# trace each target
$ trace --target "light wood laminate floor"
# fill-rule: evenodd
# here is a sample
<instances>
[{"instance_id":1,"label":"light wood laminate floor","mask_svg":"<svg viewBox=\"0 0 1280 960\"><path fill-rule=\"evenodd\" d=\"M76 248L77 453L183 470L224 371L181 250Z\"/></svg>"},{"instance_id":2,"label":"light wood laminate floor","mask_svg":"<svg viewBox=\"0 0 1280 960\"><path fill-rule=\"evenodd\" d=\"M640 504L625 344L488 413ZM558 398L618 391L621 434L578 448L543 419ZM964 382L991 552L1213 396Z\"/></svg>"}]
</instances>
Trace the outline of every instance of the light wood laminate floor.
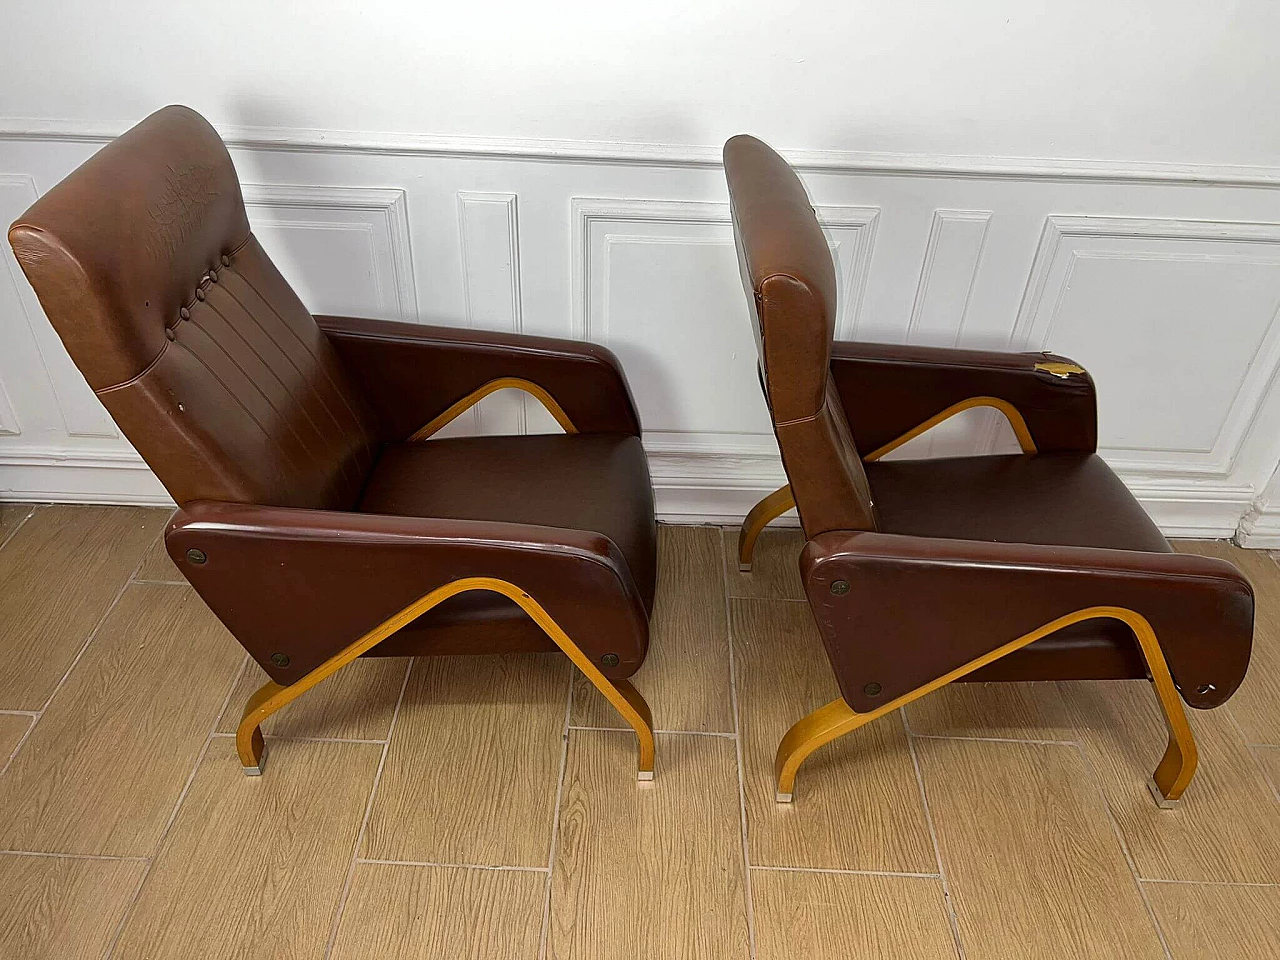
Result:
<instances>
[{"instance_id":1,"label":"light wood laminate floor","mask_svg":"<svg viewBox=\"0 0 1280 960\"><path fill-rule=\"evenodd\" d=\"M651 702L658 732L657 780L637 784L633 735L560 655L359 661L271 720L265 776L242 777L230 733L261 674L163 555L164 510L0 504L0 925L0 960L249 958L333 960L634 960L1117 958L1259 960L1280 956L1280 568L1271 556L1214 542L1183 542L1178 549L1233 559L1254 583L1259 606L1254 662L1243 689L1225 709L1190 716L1201 746L1201 771L1178 811L1157 811L1143 785L1164 746L1160 717L1145 682L952 686L817 752L801 771L795 805L773 803L772 753L787 725L837 693L797 579L798 531L767 530L752 575L736 572L734 529L662 527L662 569L649 661L634 680Z\"/></svg>"}]
</instances>

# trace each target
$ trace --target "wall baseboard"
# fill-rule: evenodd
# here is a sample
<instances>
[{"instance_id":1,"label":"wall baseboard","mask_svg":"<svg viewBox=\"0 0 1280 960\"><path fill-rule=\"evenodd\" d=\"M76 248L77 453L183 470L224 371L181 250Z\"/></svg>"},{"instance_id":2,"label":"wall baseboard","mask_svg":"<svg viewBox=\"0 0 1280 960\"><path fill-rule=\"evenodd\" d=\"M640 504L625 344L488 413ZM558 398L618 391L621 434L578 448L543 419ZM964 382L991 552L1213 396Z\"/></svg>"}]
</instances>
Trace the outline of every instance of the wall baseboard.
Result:
<instances>
[{"instance_id":1,"label":"wall baseboard","mask_svg":"<svg viewBox=\"0 0 1280 960\"><path fill-rule=\"evenodd\" d=\"M753 452L720 453L701 450L670 450L661 447L649 451L658 518L671 523L738 523L758 500L787 482L776 456ZM89 453L52 449L0 451L0 501L77 502L144 505L172 505L172 500L145 464L133 451L97 451ZM1249 488L1205 483L1199 480L1177 481L1124 477L1130 488L1160 529L1170 538L1219 539L1236 537L1242 547L1280 549L1280 510L1264 511L1251 507L1256 493ZM794 511L775 521L780 525L797 525Z\"/></svg>"}]
</instances>

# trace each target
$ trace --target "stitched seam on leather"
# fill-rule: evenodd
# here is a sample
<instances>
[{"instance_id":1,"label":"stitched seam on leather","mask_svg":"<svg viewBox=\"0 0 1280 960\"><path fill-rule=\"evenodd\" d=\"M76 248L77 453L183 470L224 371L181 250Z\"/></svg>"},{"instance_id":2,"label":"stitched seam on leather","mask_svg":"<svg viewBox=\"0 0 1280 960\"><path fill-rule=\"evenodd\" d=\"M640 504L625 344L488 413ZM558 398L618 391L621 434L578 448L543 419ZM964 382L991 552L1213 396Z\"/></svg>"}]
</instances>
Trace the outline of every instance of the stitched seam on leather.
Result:
<instances>
[{"instance_id":1,"label":"stitched seam on leather","mask_svg":"<svg viewBox=\"0 0 1280 960\"><path fill-rule=\"evenodd\" d=\"M335 430L341 433L344 429L337 416L326 401L324 397L311 381L303 375L298 365L277 338L259 320L232 291L222 283L223 292L239 307L242 312L258 329L267 340L273 345L285 362L290 365L331 421ZM349 482L353 482L356 487L362 487L366 478L361 476L359 465L348 458L343 458L342 475ZM299 406L312 424L318 436L323 440L325 434L306 412L305 404L299 402ZM370 453L369 468L373 465L374 457ZM244 280L243 274L233 274ZM268 368L274 373L274 368L267 364ZM350 473L353 468L356 472L354 476Z\"/></svg>"},{"instance_id":2,"label":"stitched seam on leather","mask_svg":"<svg viewBox=\"0 0 1280 960\"><path fill-rule=\"evenodd\" d=\"M781 427L795 425L816 421L827 409L828 405L828 398L824 395L823 403L813 415L786 421L776 421L774 426Z\"/></svg>"},{"instance_id":3,"label":"stitched seam on leather","mask_svg":"<svg viewBox=\"0 0 1280 960\"><path fill-rule=\"evenodd\" d=\"M94 390L95 396L102 396L111 392L132 386L143 378L156 366L166 353L171 342L167 338L155 358L146 365L142 371L127 380L111 386ZM170 329L166 325L166 330Z\"/></svg>"},{"instance_id":4,"label":"stitched seam on leather","mask_svg":"<svg viewBox=\"0 0 1280 960\"><path fill-rule=\"evenodd\" d=\"M257 288L243 272L237 271L236 275L278 319L281 325L289 331L307 353L316 361L317 365L351 415L354 425L359 429L361 425L358 416L347 401L344 393L333 380L324 364L274 306ZM247 313L253 314L246 309Z\"/></svg>"},{"instance_id":5,"label":"stitched seam on leather","mask_svg":"<svg viewBox=\"0 0 1280 960\"><path fill-rule=\"evenodd\" d=\"M200 331L227 359L241 374L248 383L256 390L276 416L292 434L302 448L307 457L315 458L315 454L293 427L288 418L282 415L279 409L259 384L218 340L193 317L189 322L193 328ZM234 331L234 326L214 307L206 299L206 305ZM252 353L252 347L246 343Z\"/></svg>"}]
</instances>

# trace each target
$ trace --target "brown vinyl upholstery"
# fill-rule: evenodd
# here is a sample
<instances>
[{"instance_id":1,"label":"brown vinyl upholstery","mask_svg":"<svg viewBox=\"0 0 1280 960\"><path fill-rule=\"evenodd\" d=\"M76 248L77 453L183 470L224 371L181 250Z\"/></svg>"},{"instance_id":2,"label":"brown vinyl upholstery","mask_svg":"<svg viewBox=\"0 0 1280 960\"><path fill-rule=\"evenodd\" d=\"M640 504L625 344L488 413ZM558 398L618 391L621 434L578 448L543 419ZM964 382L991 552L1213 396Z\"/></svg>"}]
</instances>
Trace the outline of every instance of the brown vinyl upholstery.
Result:
<instances>
[{"instance_id":1,"label":"brown vinyl upholstery","mask_svg":"<svg viewBox=\"0 0 1280 960\"><path fill-rule=\"evenodd\" d=\"M251 233L232 159L212 126L189 108L161 109L102 150L38 200L9 230L10 241L55 330L96 394L180 506L166 533L167 548L184 575L273 680L288 686L430 591L465 577L502 578L534 598L606 677L626 678L644 662L656 573L656 531L651 490L634 405L615 357L597 345L369 320L311 316ZM491 592L464 593L425 613L373 653L493 653L555 647L514 602ZM579 432L569 436L405 441L472 391L501 376L537 383L557 400Z\"/></svg>"},{"instance_id":2,"label":"brown vinyl upholstery","mask_svg":"<svg viewBox=\"0 0 1280 960\"><path fill-rule=\"evenodd\" d=\"M1232 695L1244 677L1252 647L1253 597L1245 577L1227 562L1170 552L1169 544L1108 466L1096 454L1096 399L1092 381L1083 370L1051 354L1016 354L832 341L836 296L832 259L802 184L783 159L760 140L740 135L725 144L724 159L746 293L759 332L763 379L788 481L808 540L800 565L811 607L848 707L866 714L1068 614L1097 606L1132 609L1151 622L1182 698L1193 707L1214 708ZM1120 678L1147 675L1133 630L1116 619L1099 618L1070 625L965 676L969 680ZM1017 456L863 462L863 458L951 407L980 396L1011 404L1026 424L1036 452Z\"/></svg>"}]
</instances>

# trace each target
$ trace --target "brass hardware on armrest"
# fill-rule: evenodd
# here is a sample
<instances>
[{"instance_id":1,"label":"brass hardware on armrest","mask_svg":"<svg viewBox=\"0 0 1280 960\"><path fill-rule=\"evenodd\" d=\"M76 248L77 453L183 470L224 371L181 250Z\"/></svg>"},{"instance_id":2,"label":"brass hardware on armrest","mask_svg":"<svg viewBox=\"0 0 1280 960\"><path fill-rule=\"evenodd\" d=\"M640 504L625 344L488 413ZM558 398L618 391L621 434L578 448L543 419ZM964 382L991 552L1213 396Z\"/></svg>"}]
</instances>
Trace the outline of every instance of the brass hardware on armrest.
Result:
<instances>
[{"instance_id":1,"label":"brass hardware on armrest","mask_svg":"<svg viewBox=\"0 0 1280 960\"><path fill-rule=\"evenodd\" d=\"M523 378L505 377L489 381L452 405L410 436L407 441L413 442L425 440L489 395L500 390L510 388L522 390L539 400L567 434L574 434L578 432L572 421L550 393L541 386Z\"/></svg>"},{"instance_id":2,"label":"brass hardware on armrest","mask_svg":"<svg viewBox=\"0 0 1280 960\"><path fill-rule=\"evenodd\" d=\"M1079 375L1087 373L1084 368L1075 363L1063 361L1045 361L1036 363L1033 368L1035 371L1044 372L1059 378L1066 379L1073 375Z\"/></svg>"}]
</instances>

